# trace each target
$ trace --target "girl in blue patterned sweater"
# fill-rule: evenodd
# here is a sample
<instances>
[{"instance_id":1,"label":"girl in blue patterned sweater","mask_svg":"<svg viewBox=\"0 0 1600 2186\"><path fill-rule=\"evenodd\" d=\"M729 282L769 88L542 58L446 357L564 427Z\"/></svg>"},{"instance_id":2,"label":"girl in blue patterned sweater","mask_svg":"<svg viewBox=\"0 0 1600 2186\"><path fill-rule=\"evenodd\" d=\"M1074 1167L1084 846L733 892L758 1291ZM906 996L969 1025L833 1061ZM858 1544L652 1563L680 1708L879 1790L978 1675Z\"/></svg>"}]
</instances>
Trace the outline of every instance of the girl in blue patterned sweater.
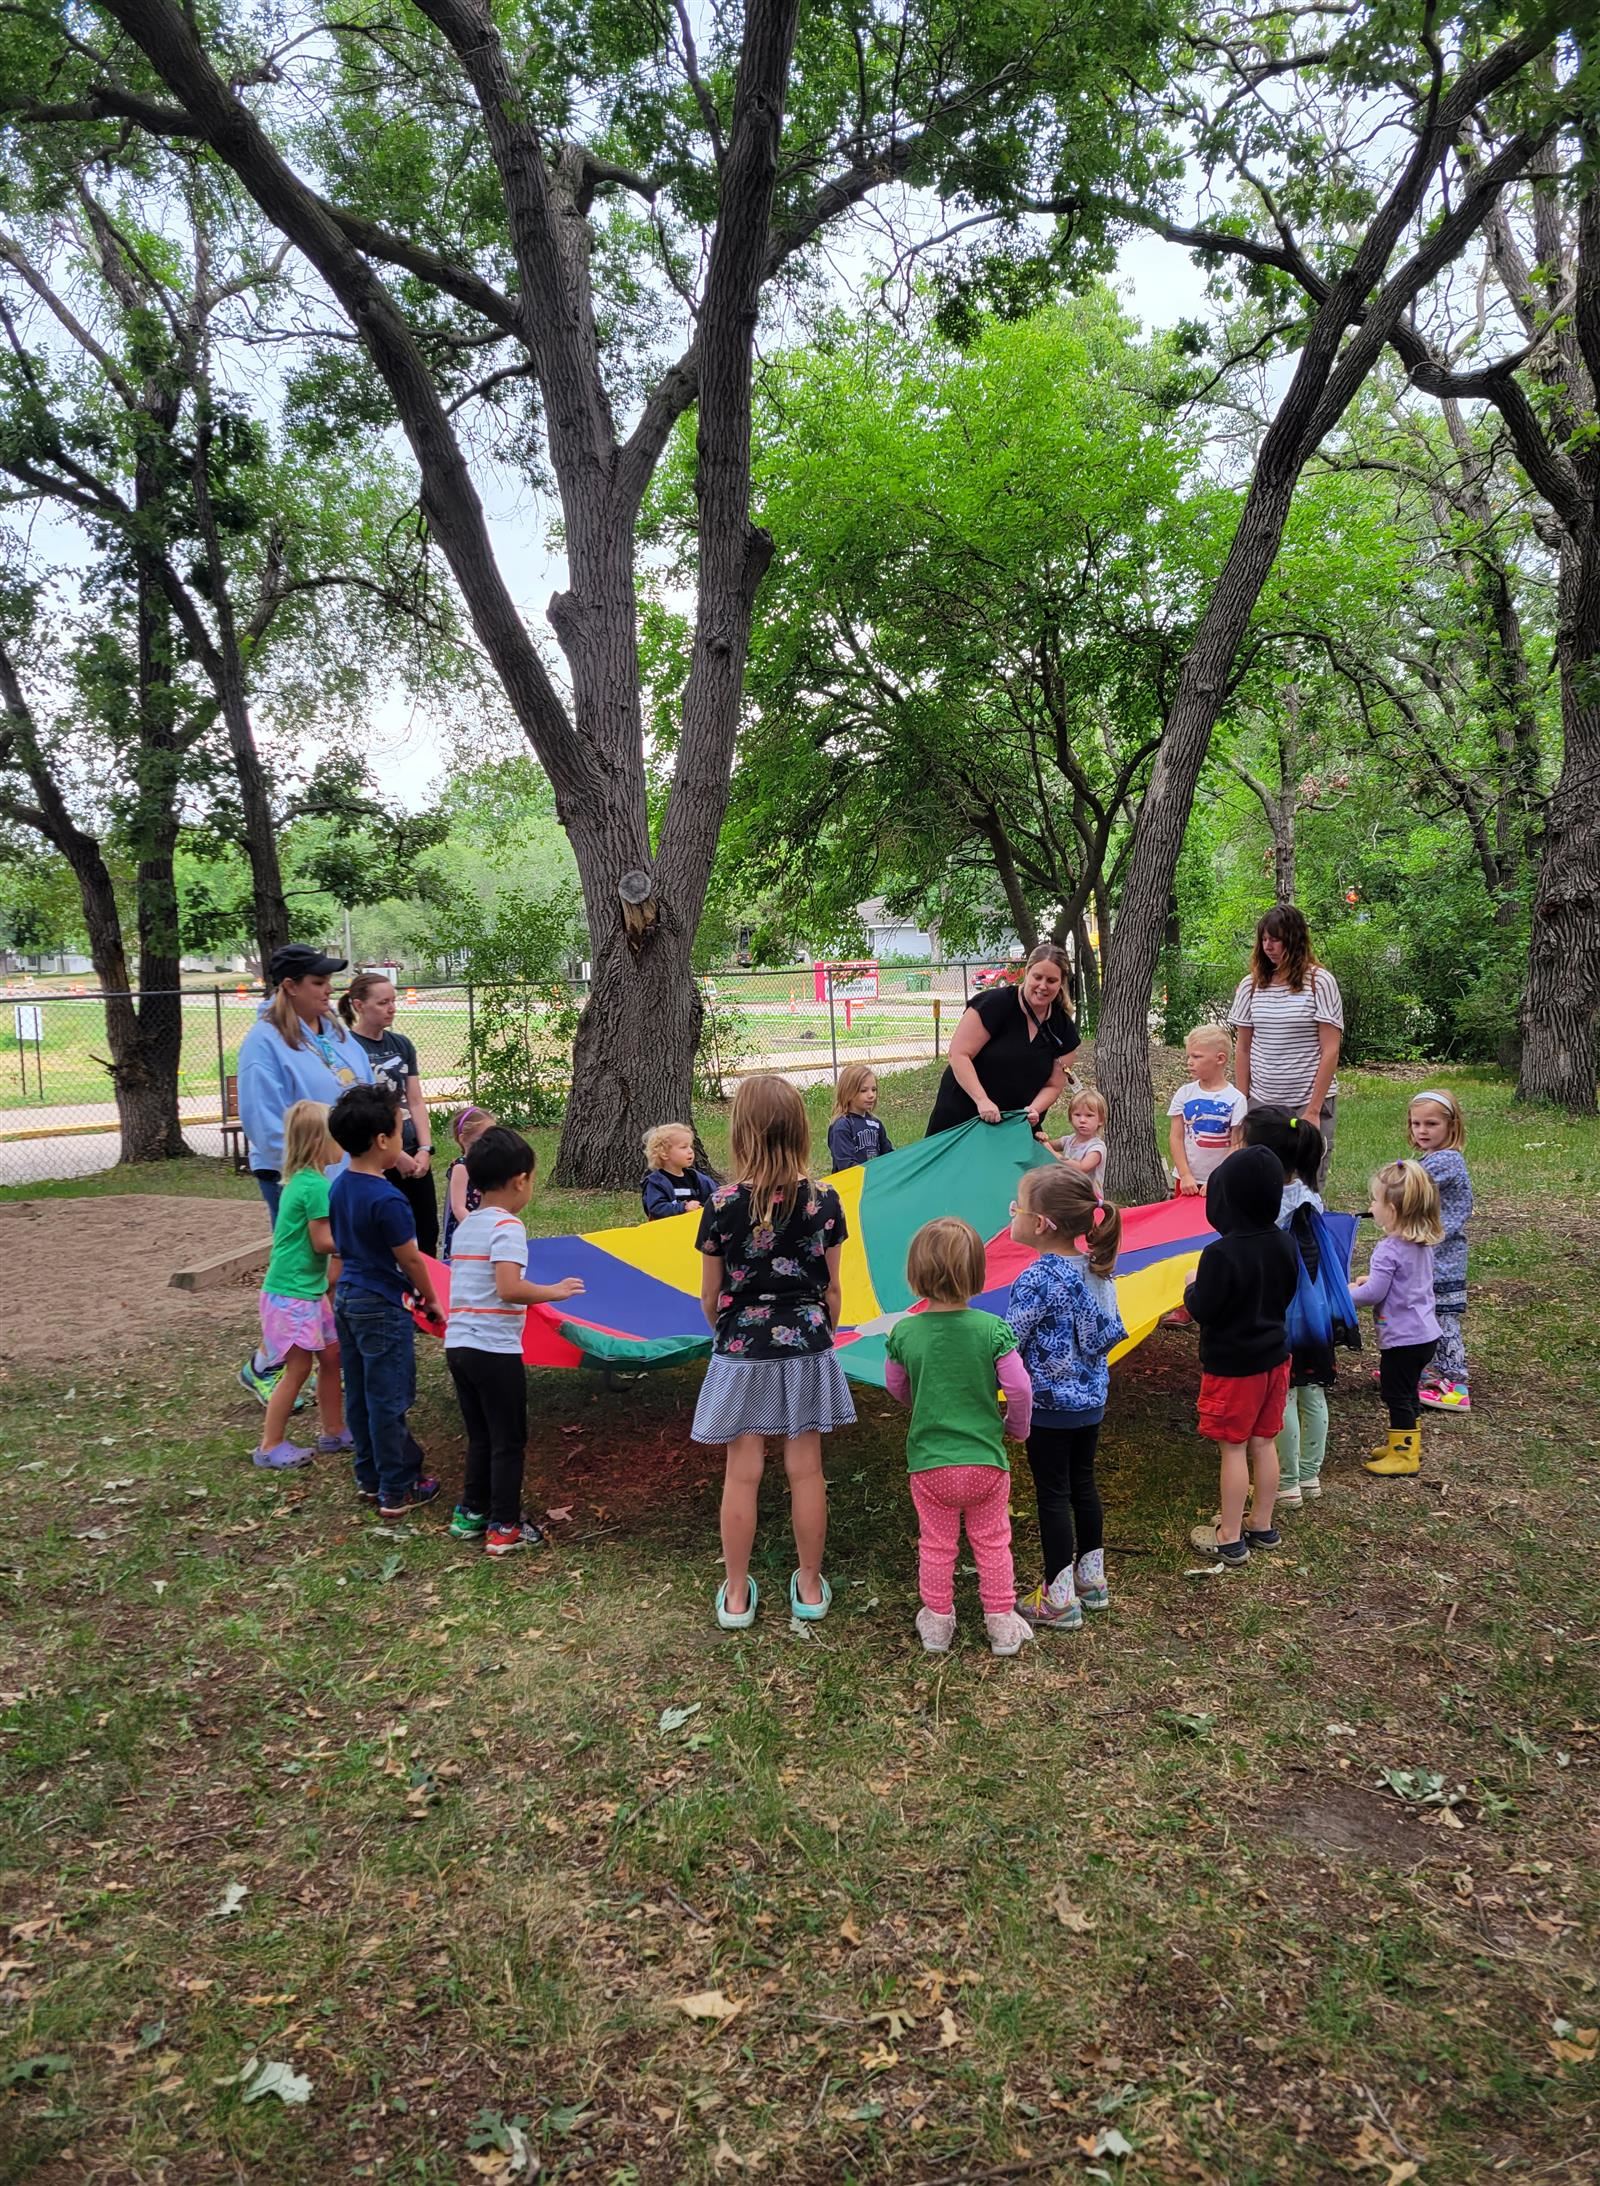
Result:
<instances>
[{"instance_id":1,"label":"girl in blue patterned sweater","mask_svg":"<svg viewBox=\"0 0 1600 2186\"><path fill-rule=\"evenodd\" d=\"M1012 1238L1039 1254L1012 1284L1006 1313L1034 1389L1032 1428L1025 1446L1036 1492L1045 1577L1041 1584L1017 1602L1018 1612L1040 1629L1077 1628L1084 1610L1110 1606L1104 1567L1103 1514L1093 1465L1108 1392L1108 1353L1126 1337L1111 1279L1120 1240L1120 1209L1098 1200L1091 1177L1069 1167L1033 1169L1024 1177L1012 1210Z\"/></svg>"},{"instance_id":2,"label":"girl in blue patterned sweater","mask_svg":"<svg viewBox=\"0 0 1600 2186\"><path fill-rule=\"evenodd\" d=\"M1470 1412L1467 1355L1463 1344L1462 1318L1466 1309L1468 1254L1466 1226L1475 1205L1464 1150L1466 1131L1461 1107L1450 1092L1436 1088L1413 1097L1408 1110L1408 1134L1418 1162L1432 1178L1438 1192L1444 1237L1434 1253L1435 1313L1442 1332L1432 1360L1425 1371L1419 1393L1421 1404L1437 1410Z\"/></svg>"}]
</instances>

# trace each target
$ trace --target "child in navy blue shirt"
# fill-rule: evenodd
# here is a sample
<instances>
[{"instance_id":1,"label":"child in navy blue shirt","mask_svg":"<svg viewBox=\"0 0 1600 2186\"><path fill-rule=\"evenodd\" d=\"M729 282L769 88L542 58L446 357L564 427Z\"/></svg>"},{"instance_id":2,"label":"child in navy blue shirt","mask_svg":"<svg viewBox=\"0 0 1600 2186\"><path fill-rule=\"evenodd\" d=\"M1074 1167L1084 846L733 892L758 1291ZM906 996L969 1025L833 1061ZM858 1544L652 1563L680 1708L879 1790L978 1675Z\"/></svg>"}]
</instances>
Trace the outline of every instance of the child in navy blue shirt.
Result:
<instances>
[{"instance_id":1,"label":"child in navy blue shirt","mask_svg":"<svg viewBox=\"0 0 1600 2186\"><path fill-rule=\"evenodd\" d=\"M705 1206L716 1187L712 1178L694 1166L695 1138L690 1126L676 1123L655 1126L644 1134L643 1147L648 1167L641 1184L642 1207L647 1221L678 1215Z\"/></svg>"},{"instance_id":2,"label":"child in navy blue shirt","mask_svg":"<svg viewBox=\"0 0 1600 2186\"><path fill-rule=\"evenodd\" d=\"M1032 1424L1026 1447L1036 1492L1044 1567L1044 1581L1016 1604L1019 1613L1041 1630L1081 1627L1083 1610L1110 1606L1104 1567L1103 1514L1093 1466L1108 1393L1108 1353L1126 1337L1112 1278L1122 1228L1119 1208L1099 1201L1090 1175L1066 1165L1028 1171L1012 1209L1012 1237L1039 1255L1013 1282L1006 1312L1034 1390Z\"/></svg>"},{"instance_id":3,"label":"child in navy blue shirt","mask_svg":"<svg viewBox=\"0 0 1600 2186\"><path fill-rule=\"evenodd\" d=\"M442 1329L444 1323L426 1262L419 1250L409 1201L383 1174L397 1163L402 1133L399 1109L390 1090L370 1084L351 1087L334 1105L328 1120L329 1135L351 1158L330 1188L330 1220L341 1267L334 1308L358 1491L365 1500L377 1501L382 1517L395 1518L436 1498L441 1483L422 1474L423 1453L408 1429L408 1415L415 1398L415 1326L405 1300L413 1292L426 1316Z\"/></svg>"},{"instance_id":4,"label":"child in navy blue shirt","mask_svg":"<svg viewBox=\"0 0 1600 2186\"><path fill-rule=\"evenodd\" d=\"M894 1150L888 1134L874 1113L878 1098L878 1081L868 1065L851 1062L839 1073L835 1090L835 1112L826 1136L835 1174Z\"/></svg>"}]
</instances>

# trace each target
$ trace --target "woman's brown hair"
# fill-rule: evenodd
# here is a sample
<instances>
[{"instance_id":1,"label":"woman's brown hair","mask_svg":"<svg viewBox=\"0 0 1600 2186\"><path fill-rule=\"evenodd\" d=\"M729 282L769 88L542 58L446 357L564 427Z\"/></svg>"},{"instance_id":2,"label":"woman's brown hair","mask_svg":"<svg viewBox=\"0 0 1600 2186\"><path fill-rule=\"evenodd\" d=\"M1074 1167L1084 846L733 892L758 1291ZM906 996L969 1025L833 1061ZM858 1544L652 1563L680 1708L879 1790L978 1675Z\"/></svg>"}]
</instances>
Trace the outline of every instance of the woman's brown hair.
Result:
<instances>
[{"instance_id":1,"label":"woman's brown hair","mask_svg":"<svg viewBox=\"0 0 1600 2186\"><path fill-rule=\"evenodd\" d=\"M742 1079L733 1098L729 1129L732 1174L749 1189L752 1226L771 1224L782 1197L809 1178L811 1146L808 1120L800 1094L787 1080L764 1073Z\"/></svg>"},{"instance_id":2,"label":"woman's brown hair","mask_svg":"<svg viewBox=\"0 0 1600 2186\"><path fill-rule=\"evenodd\" d=\"M984 1289L987 1281L985 1245L976 1230L961 1217L937 1217L921 1227L911 1240L906 1267L907 1282L914 1293L933 1304L955 1306L966 1304Z\"/></svg>"},{"instance_id":3,"label":"woman's brown hair","mask_svg":"<svg viewBox=\"0 0 1600 2186\"><path fill-rule=\"evenodd\" d=\"M1277 905L1258 922L1251 962L1251 984L1257 988L1270 986L1281 970L1286 984L1295 992L1302 992L1307 978L1318 966L1312 950L1309 928L1303 913L1294 905ZM1268 937L1283 943L1285 953L1281 967L1275 966L1267 956L1263 944Z\"/></svg>"},{"instance_id":4,"label":"woman's brown hair","mask_svg":"<svg viewBox=\"0 0 1600 2186\"><path fill-rule=\"evenodd\" d=\"M1066 951L1055 944L1041 942L1026 958L1022 967L1022 973L1039 964L1047 962L1054 965L1060 970L1064 989L1070 984L1071 961Z\"/></svg>"},{"instance_id":5,"label":"woman's brown hair","mask_svg":"<svg viewBox=\"0 0 1600 2186\"><path fill-rule=\"evenodd\" d=\"M1081 1171L1055 1165L1033 1169L1024 1175L1019 1191L1019 1203L1028 1214L1043 1216L1070 1246L1081 1237L1086 1244L1089 1273L1107 1279L1113 1274L1121 1237L1122 1220L1120 1208L1111 1202L1098 1200L1092 1180Z\"/></svg>"},{"instance_id":6,"label":"woman's brown hair","mask_svg":"<svg viewBox=\"0 0 1600 2186\"><path fill-rule=\"evenodd\" d=\"M378 985L391 983L388 974L380 972L363 972L355 975L337 1002L337 1012L347 1026L354 1027L358 1008Z\"/></svg>"}]
</instances>

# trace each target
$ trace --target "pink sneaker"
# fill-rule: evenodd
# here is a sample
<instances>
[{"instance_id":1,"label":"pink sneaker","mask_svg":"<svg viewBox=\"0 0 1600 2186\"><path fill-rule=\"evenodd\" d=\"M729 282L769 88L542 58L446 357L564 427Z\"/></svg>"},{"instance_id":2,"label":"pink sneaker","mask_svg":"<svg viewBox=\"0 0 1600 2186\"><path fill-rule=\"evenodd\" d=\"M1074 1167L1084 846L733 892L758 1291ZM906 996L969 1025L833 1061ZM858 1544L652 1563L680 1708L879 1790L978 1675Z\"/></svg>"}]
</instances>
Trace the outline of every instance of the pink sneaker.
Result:
<instances>
[{"instance_id":1,"label":"pink sneaker","mask_svg":"<svg viewBox=\"0 0 1600 2186\"><path fill-rule=\"evenodd\" d=\"M1036 1636L1032 1626L1014 1610L1003 1614L985 1614L985 1624L992 1651L996 1656L1010 1657L1019 1653L1024 1645L1033 1641Z\"/></svg>"},{"instance_id":2,"label":"pink sneaker","mask_svg":"<svg viewBox=\"0 0 1600 2186\"><path fill-rule=\"evenodd\" d=\"M1420 1386L1418 1394L1420 1403L1432 1409L1452 1412L1469 1413L1472 1408L1467 1384L1439 1383Z\"/></svg>"}]
</instances>

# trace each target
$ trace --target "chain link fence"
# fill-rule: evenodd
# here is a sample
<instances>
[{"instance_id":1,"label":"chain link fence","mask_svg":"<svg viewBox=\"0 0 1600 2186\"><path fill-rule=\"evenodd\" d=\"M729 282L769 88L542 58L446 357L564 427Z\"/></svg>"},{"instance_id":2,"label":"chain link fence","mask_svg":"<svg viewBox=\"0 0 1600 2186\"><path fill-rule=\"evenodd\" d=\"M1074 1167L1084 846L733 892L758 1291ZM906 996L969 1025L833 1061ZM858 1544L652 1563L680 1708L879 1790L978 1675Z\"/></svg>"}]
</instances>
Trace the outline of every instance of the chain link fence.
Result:
<instances>
[{"instance_id":1,"label":"chain link fence","mask_svg":"<svg viewBox=\"0 0 1600 2186\"><path fill-rule=\"evenodd\" d=\"M744 1073L770 1069L805 1085L832 1081L845 1063L860 1061L888 1070L938 1059L969 995L1005 972L998 963L805 964L779 970L730 967L701 977L706 1014L697 1074L702 1097L723 1098ZM0 984L0 1185L15 1186L84 1174L115 1165L121 1143L109 1072L104 993L66 982L13 978ZM569 1070L571 1026L587 991L583 981L491 990L469 985L399 986L395 1028L414 1041L426 1099L438 1109L480 1096L487 1022L514 1023L530 1078L553 1082ZM183 988L179 1102L184 1135L195 1152L220 1158L237 1144L232 1103L239 1045L261 1007L260 988L206 984Z\"/></svg>"}]
</instances>

